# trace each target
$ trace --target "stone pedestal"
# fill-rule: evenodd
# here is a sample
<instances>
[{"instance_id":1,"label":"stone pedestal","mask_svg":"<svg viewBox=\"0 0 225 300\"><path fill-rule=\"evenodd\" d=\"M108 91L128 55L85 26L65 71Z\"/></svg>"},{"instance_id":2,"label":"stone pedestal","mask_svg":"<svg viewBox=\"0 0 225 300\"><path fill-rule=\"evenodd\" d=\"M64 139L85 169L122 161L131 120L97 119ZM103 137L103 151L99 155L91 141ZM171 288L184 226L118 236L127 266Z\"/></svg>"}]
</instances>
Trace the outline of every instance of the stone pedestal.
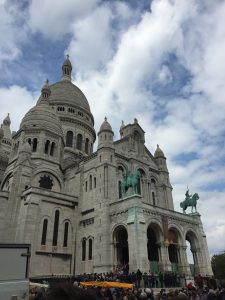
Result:
<instances>
[{"instance_id":1,"label":"stone pedestal","mask_svg":"<svg viewBox=\"0 0 225 300\"><path fill-rule=\"evenodd\" d=\"M138 268L139 269L143 272L148 272L149 270L149 263L147 253L147 242L146 229L145 218L144 220L142 209L138 207L133 207L128 209L128 215L127 224L128 234L129 256L129 264L130 272L136 272Z\"/></svg>"}]
</instances>

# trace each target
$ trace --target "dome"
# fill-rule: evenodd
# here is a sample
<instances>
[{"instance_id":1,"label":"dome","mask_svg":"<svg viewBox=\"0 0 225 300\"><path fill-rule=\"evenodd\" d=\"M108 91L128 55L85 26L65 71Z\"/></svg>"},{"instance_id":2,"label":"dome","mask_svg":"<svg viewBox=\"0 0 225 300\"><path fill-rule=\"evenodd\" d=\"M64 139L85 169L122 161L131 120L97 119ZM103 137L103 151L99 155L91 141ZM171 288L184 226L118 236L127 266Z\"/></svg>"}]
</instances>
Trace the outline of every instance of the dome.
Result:
<instances>
[{"instance_id":1,"label":"dome","mask_svg":"<svg viewBox=\"0 0 225 300\"><path fill-rule=\"evenodd\" d=\"M47 78L46 82L42 88L41 93L43 98L48 98L50 96L51 92L48 79Z\"/></svg>"},{"instance_id":2,"label":"dome","mask_svg":"<svg viewBox=\"0 0 225 300\"><path fill-rule=\"evenodd\" d=\"M120 131L121 130L125 127L124 122L123 120L122 123L120 127Z\"/></svg>"},{"instance_id":3,"label":"dome","mask_svg":"<svg viewBox=\"0 0 225 300\"><path fill-rule=\"evenodd\" d=\"M100 128L99 132L104 131L112 131L112 127L111 126L107 120L106 116L105 119Z\"/></svg>"},{"instance_id":4,"label":"dome","mask_svg":"<svg viewBox=\"0 0 225 300\"><path fill-rule=\"evenodd\" d=\"M85 96L81 90L70 81L66 81L62 80L50 86L51 92L51 94L49 98L49 102L52 104L60 103L61 104L66 104L74 106L77 106L86 110L90 113L90 107L88 102Z\"/></svg>"},{"instance_id":5,"label":"dome","mask_svg":"<svg viewBox=\"0 0 225 300\"><path fill-rule=\"evenodd\" d=\"M9 126L10 126L11 122L9 115L9 113L3 121L3 124Z\"/></svg>"},{"instance_id":6,"label":"dome","mask_svg":"<svg viewBox=\"0 0 225 300\"><path fill-rule=\"evenodd\" d=\"M20 127L21 130L28 129L41 129L48 130L61 136L63 136L62 128L61 125L60 121L58 117L52 108L51 108L46 100L42 100L44 101L39 102L36 106L30 109L26 114L22 120Z\"/></svg>"},{"instance_id":7,"label":"dome","mask_svg":"<svg viewBox=\"0 0 225 300\"><path fill-rule=\"evenodd\" d=\"M163 152L159 147L159 145L157 145L157 148L154 154L154 157L157 158L161 157L165 157Z\"/></svg>"}]
</instances>

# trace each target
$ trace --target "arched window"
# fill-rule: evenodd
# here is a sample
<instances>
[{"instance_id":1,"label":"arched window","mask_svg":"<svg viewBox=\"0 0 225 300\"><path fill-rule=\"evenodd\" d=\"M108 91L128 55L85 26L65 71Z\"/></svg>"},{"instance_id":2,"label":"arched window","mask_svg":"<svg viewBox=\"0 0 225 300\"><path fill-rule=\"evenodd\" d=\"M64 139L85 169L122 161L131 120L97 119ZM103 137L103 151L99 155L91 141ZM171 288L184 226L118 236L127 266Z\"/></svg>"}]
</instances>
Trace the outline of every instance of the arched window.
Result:
<instances>
[{"instance_id":1,"label":"arched window","mask_svg":"<svg viewBox=\"0 0 225 300\"><path fill-rule=\"evenodd\" d=\"M145 173L142 169L138 169L138 170L141 174L141 177L138 178L137 189L137 194L141 195L141 179L145 174Z\"/></svg>"},{"instance_id":2,"label":"arched window","mask_svg":"<svg viewBox=\"0 0 225 300\"><path fill-rule=\"evenodd\" d=\"M94 188L96 188L96 177L94 177Z\"/></svg>"},{"instance_id":3,"label":"arched window","mask_svg":"<svg viewBox=\"0 0 225 300\"><path fill-rule=\"evenodd\" d=\"M53 181L50 176L43 175L45 176L40 177L39 183L39 187L47 189L50 189L51 190L53 185Z\"/></svg>"},{"instance_id":4,"label":"arched window","mask_svg":"<svg viewBox=\"0 0 225 300\"><path fill-rule=\"evenodd\" d=\"M36 152L37 148L37 138L35 138L34 137L33 142L32 152Z\"/></svg>"},{"instance_id":5,"label":"arched window","mask_svg":"<svg viewBox=\"0 0 225 300\"><path fill-rule=\"evenodd\" d=\"M53 234L53 240L52 244L53 246L57 246L58 235L59 219L59 210L56 210L55 213L54 227Z\"/></svg>"},{"instance_id":6,"label":"arched window","mask_svg":"<svg viewBox=\"0 0 225 300\"><path fill-rule=\"evenodd\" d=\"M68 236L69 222L66 222L64 228L64 236L63 247L67 247L68 245Z\"/></svg>"},{"instance_id":7,"label":"arched window","mask_svg":"<svg viewBox=\"0 0 225 300\"><path fill-rule=\"evenodd\" d=\"M155 197L155 193L153 191L152 194L152 200L154 207L156 204Z\"/></svg>"},{"instance_id":8,"label":"arched window","mask_svg":"<svg viewBox=\"0 0 225 300\"><path fill-rule=\"evenodd\" d=\"M86 259L86 241L84 238L82 241L82 261L85 261Z\"/></svg>"},{"instance_id":9,"label":"arched window","mask_svg":"<svg viewBox=\"0 0 225 300\"><path fill-rule=\"evenodd\" d=\"M85 190L87 193L87 180L85 183Z\"/></svg>"},{"instance_id":10,"label":"arched window","mask_svg":"<svg viewBox=\"0 0 225 300\"><path fill-rule=\"evenodd\" d=\"M82 136L83 135L79 134L77 136L77 142L76 147L78 150L82 150Z\"/></svg>"},{"instance_id":11,"label":"arched window","mask_svg":"<svg viewBox=\"0 0 225 300\"><path fill-rule=\"evenodd\" d=\"M122 166L118 166L119 175L123 176L122 175L124 174L124 168Z\"/></svg>"},{"instance_id":12,"label":"arched window","mask_svg":"<svg viewBox=\"0 0 225 300\"><path fill-rule=\"evenodd\" d=\"M54 154L55 144L56 143L52 142L50 152L50 156L53 156Z\"/></svg>"},{"instance_id":13,"label":"arched window","mask_svg":"<svg viewBox=\"0 0 225 300\"><path fill-rule=\"evenodd\" d=\"M89 140L90 139L86 138L85 143L85 153L88 154L89 154Z\"/></svg>"},{"instance_id":14,"label":"arched window","mask_svg":"<svg viewBox=\"0 0 225 300\"><path fill-rule=\"evenodd\" d=\"M66 135L66 146L68 147L72 147L73 145L73 132L72 131L68 131Z\"/></svg>"},{"instance_id":15,"label":"arched window","mask_svg":"<svg viewBox=\"0 0 225 300\"><path fill-rule=\"evenodd\" d=\"M89 180L89 189L92 190L92 175L90 175Z\"/></svg>"},{"instance_id":16,"label":"arched window","mask_svg":"<svg viewBox=\"0 0 225 300\"><path fill-rule=\"evenodd\" d=\"M121 181L118 181L118 185L119 199L123 198L122 197L122 190Z\"/></svg>"},{"instance_id":17,"label":"arched window","mask_svg":"<svg viewBox=\"0 0 225 300\"><path fill-rule=\"evenodd\" d=\"M45 145L44 153L47 154L48 154L48 153L50 142L49 140L46 140Z\"/></svg>"},{"instance_id":18,"label":"arched window","mask_svg":"<svg viewBox=\"0 0 225 300\"><path fill-rule=\"evenodd\" d=\"M91 260L92 260L92 239L89 239L89 249L88 247L89 251L88 254L88 259Z\"/></svg>"},{"instance_id":19,"label":"arched window","mask_svg":"<svg viewBox=\"0 0 225 300\"><path fill-rule=\"evenodd\" d=\"M48 220L46 219L44 219L42 233L41 245L46 245L46 241L47 233Z\"/></svg>"},{"instance_id":20,"label":"arched window","mask_svg":"<svg viewBox=\"0 0 225 300\"><path fill-rule=\"evenodd\" d=\"M29 145L31 145L31 138L29 138L28 141Z\"/></svg>"}]
</instances>

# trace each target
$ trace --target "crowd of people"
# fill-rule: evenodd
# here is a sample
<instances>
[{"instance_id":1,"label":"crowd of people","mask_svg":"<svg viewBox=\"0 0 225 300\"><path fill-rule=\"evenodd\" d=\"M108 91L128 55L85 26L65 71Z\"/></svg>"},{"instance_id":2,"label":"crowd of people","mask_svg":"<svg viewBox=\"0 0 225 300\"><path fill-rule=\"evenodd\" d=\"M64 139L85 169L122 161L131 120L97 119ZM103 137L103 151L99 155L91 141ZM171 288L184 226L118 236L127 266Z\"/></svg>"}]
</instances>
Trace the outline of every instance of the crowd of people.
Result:
<instances>
[{"instance_id":1,"label":"crowd of people","mask_svg":"<svg viewBox=\"0 0 225 300\"><path fill-rule=\"evenodd\" d=\"M142 273L139 269L135 272L129 273L123 271L123 270L118 269L111 272L97 274L97 273L86 274L86 273L75 276L65 276L53 275L49 277L45 278L32 278L33 281L41 283L45 283L47 281L50 285L54 285L61 281L79 282L92 281L116 281L121 282L130 283L134 284L137 289L141 287L148 288L161 288L178 287L182 287L188 284L187 277L185 274L178 274L171 272L162 272L156 273L146 272ZM194 279L196 285L202 288L204 284L211 288L216 289L217 284L214 278L208 277L203 277L200 275L196 275Z\"/></svg>"},{"instance_id":2,"label":"crowd of people","mask_svg":"<svg viewBox=\"0 0 225 300\"><path fill-rule=\"evenodd\" d=\"M41 283L48 283L49 287L48 292L43 288L37 288L29 300L84 300L88 299L107 300L170 300L174 299L179 300L225 300L225 281L223 286L213 278L209 277L204 278L199 274L195 276L193 281L189 281L187 276L183 275L179 275L171 272L164 273L160 272L156 274L150 273L143 273L138 269L136 272L128 273L127 268L122 269L117 269L111 272L96 274L98 273L88 274L84 273L76 276L53 276L43 279ZM132 289L125 288L105 287L98 287L96 283L101 282L131 283L133 287ZM81 284L94 281L95 285L91 287L83 287Z\"/></svg>"},{"instance_id":3,"label":"crowd of people","mask_svg":"<svg viewBox=\"0 0 225 300\"><path fill-rule=\"evenodd\" d=\"M150 288L137 288L129 289L107 288L96 287L86 288L80 287L78 281L73 284L68 282L64 282L56 285L51 288L45 292L39 288L33 298L33 299L42 300L225 300L225 282L220 286L216 289L209 289L206 285L202 288L195 286L187 286L183 288L179 289L175 289L171 288L167 290L165 289L161 289L160 292L155 292Z\"/></svg>"}]
</instances>

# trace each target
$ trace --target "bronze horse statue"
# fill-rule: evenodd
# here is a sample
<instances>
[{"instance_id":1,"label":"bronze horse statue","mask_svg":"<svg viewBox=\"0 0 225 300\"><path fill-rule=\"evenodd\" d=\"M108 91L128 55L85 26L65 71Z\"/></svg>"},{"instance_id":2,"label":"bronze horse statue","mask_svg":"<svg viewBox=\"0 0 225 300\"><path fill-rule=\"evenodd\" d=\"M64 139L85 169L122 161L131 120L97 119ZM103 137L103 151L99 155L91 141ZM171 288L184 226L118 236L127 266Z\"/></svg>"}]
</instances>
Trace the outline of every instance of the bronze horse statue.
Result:
<instances>
[{"instance_id":1,"label":"bronze horse statue","mask_svg":"<svg viewBox=\"0 0 225 300\"><path fill-rule=\"evenodd\" d=\"M132 193L134 194L138 193L137 192L138 179L141 177L141 173L138 169L134 174L130 174L132 173L129 171L127 173L124 177L124 179L122 183L121 182L122 194L125 195L126 195L126 193L131 186L132 188Z\"/></svg>"},{"instance_id":2,"label":"bronze horse statue","mask_svg":"<svg viewBox=\"0 0 225 300\"><path fill-rule=\"evenodd\" d=\"M194 196L192 196L187 193L186 194L186 199L182 202L180 202L180 206L183 210L183 213L185 213L185 212L187 208L187 207L191 207L191 212L193 212L193 208L195 208L195 212L197 212L196 208L197 202L198 199L199 201L199 195L196 193L192 195Z\"/></svg>"}]
</instances>

